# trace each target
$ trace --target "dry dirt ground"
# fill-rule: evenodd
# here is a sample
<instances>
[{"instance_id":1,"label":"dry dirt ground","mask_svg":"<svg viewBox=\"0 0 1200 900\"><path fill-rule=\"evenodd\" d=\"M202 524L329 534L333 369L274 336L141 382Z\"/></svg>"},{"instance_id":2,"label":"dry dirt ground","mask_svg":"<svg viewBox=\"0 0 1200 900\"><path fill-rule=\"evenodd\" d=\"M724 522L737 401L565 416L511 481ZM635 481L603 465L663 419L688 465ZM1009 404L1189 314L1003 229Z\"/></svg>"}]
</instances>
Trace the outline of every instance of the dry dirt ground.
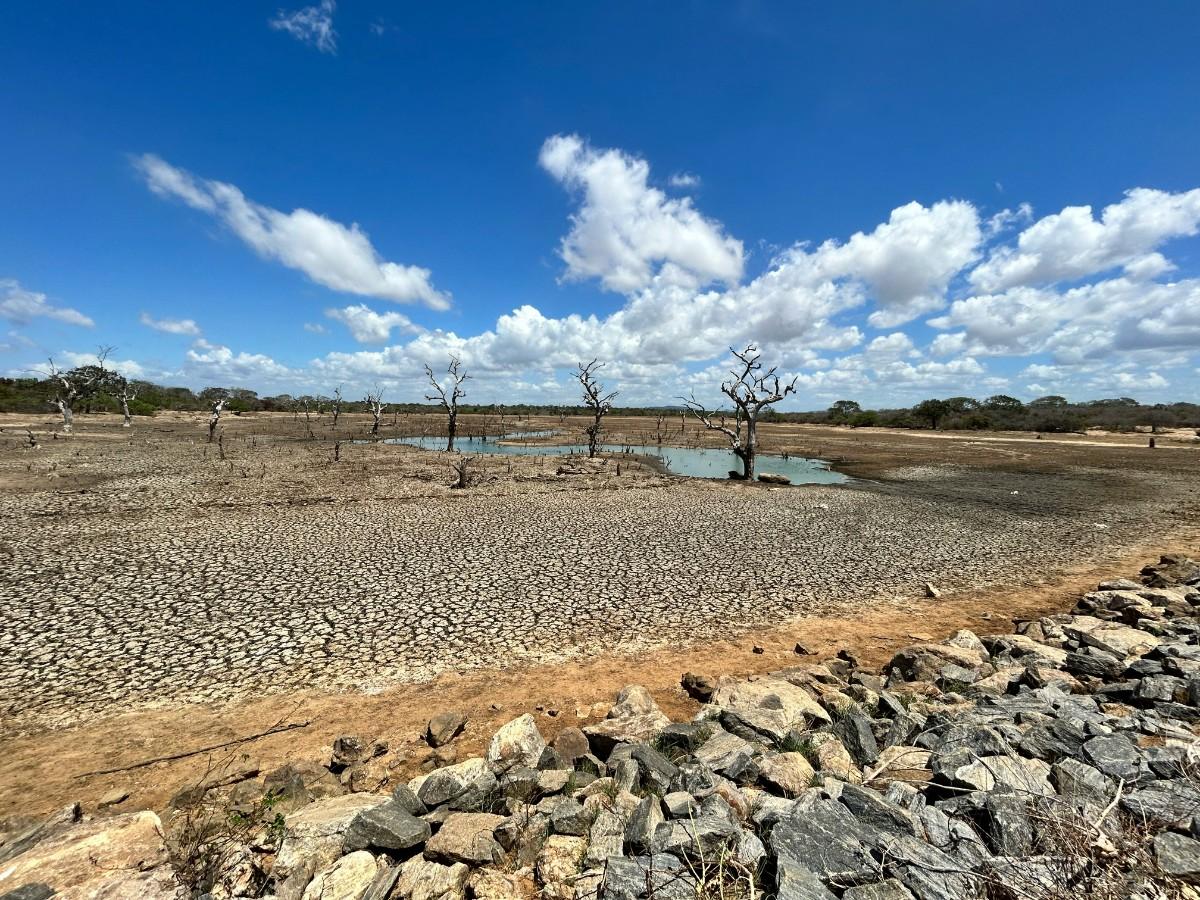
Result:
<instances>
[{"instance_id":1,"label":"dry dirt ground","mask_svg":"<svg viewBox=\"0 0 1200 900\"><path fill-rule=\"evenodd\" d=\"M1142 436L949 435L768 425L763 434L766 449L824 458L855 478L847 485L779 488L668 477L626 458L584 475L558 476L555 457L480 457L473 466L481 482L465 491L450 490L449 455L366 442L367 416L343 416L339 425L285 415L225 416L218 445L205 442L204 416L164 414L123 430L115 417L80 417L75 437L55 439L49 418L0 417L0 814L43 810L72 799L92 802L113 787L133 794L121 809L160 805L204 765L203 755L107 775L86 774L233 740L287 719L310 725L242 746L265 766L320 756L337 733L355 731L390 741L389 766L402 775L422 762L418 732L430 713L459 706L472 717L459 753L466 753L506 718L539 707L547 733L578 722L630 681L643 682L676 715L691 709L677 686L680 672L743 673L787 666L800 639L821 657L844 647L877 662L918 634L941 637L958 627L1007 629L1009 619L1061 608L1099 575L1128 574L1158 550L1197 550L1200 450L1191 432L1160 436L1154 451ZM717 446L695 423L613 418L607 440L613 443ZM580 420L477 418L462 422L465 433L553 428L574 441ZM389 421L384 435L434 433L433 419L405 415ZM940 601L923 598L927 580L947 593ZM41 445L28 448L27 425Z\"/></svg>"}]
</instances>

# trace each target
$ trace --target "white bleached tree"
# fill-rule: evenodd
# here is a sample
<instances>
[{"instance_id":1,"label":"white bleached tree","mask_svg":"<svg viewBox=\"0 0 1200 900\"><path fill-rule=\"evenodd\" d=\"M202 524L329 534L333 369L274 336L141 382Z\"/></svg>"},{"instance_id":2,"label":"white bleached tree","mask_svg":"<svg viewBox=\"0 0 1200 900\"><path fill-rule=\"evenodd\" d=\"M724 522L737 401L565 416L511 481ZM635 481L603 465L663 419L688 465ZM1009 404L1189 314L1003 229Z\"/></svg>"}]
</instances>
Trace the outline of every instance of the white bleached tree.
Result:
<instances>
[{"instance_id":1,"label":"white bleached tree","mask_svg":"<svg viewBox=\"0 0 1200 900\"><path fill-rule=\"evenodd\" d=\"M728 440L732 450L743 465L742 480L753 480L757 447L757 426L759 415L764 408L780 401L796 390L796 377L788 384L782 383L774 366L764 371L757 345L750 342L743 351L731 350L737 362L728 379L721 384L721 392L732 401L735 407L735 427L731 429L722 421L714 422L712 413L696 400L693 392L690 398L680 398L707 429L721 432Z\"/></svg>"}]
</instances>

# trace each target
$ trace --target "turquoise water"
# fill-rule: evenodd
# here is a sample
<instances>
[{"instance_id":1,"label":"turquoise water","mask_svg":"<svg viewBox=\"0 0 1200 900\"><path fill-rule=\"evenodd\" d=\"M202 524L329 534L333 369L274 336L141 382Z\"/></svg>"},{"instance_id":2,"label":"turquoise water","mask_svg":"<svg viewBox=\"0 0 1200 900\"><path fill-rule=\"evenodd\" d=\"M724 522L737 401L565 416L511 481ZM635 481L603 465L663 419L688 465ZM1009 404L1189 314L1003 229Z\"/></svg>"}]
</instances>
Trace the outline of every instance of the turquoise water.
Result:
<instances>
[{"instance_id":1,"label":"turquoise water","mask_svg":"<svg viewBox=\"0 0 1200 900\"><path fill-rule=\"evenodd\" d=\"M704 478L727 478L730 469L741 470L741 464L731 452L708 448L691 448L604 444L600 449L607 453L620 453L626 451L659 459L672 474ZM554 433L542 431L507 434L501 444L494 436L485 441L479 438L456 438L455 447L465 453L516 456L560 456L586 454L587 446L581 444L559 445L520 443L521 438L545 437ZM756 465L756 473L768 472L785 475L795 484L838 484L847 481L849 477L830 469L825 461L793 456L786 458L780 456L759 454ZM445 436L390 438L386 443L401 444L435 450L445 450Z\"/></svg>"}]
</instances>

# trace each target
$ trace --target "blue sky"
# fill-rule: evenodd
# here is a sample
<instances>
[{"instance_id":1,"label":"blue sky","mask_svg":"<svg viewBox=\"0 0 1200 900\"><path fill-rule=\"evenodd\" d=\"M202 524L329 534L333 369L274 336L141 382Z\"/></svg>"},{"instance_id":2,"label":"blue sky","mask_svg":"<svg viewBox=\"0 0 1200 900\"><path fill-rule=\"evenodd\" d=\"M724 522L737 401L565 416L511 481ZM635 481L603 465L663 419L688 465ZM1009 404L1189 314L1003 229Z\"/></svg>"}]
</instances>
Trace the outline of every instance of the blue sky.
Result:
<instances>
[{"instance_id":1,"label":"blue sky","mask_svg":"<svg viewBox=\"0 0 1200 900\"><path fill-rule=\"evenodd\" d=\"M840 397L883 406L948 394L1197 399L1200 374L1200 12L1193 3L819 4L783 3L387 4L362 1L72 4L49 1L0 8L0 131L0 370L15 374L56 362L80 362L104 343L127 374L175 384L247 386L262 393L360 391L380 383L391 400L419 399L422 366L458 353L472 373L471 400L572 400L568 367L597 355L628 403L665 402L691 390L713 397L730 345L754 341L800 383L789 408L819 408Z\"/></svg>"}]
</instances>

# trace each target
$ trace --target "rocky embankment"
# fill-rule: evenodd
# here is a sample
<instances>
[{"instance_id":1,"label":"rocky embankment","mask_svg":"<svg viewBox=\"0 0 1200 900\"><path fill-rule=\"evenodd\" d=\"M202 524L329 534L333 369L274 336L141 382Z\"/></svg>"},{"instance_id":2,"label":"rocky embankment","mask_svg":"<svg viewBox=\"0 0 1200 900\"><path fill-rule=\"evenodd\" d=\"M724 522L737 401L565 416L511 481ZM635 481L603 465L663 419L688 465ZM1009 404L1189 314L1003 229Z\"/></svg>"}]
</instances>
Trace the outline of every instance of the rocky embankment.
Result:
<instances>
[{"instance_id":1,"label":"rocky embankment","mask_svg":"<svg viewBox=\"0 0 1200 900\"><path fill-rule=\"evenodd\" d=\"M777 897L782 900L910 900L1200 897L1200 564L1174 555L1143 570L1141 581L1106 581L1068 613L1018 624L1014 633L984 636L961 630L944 642L918 644L900 652L882 672L865 670L850 657L747 679L684 675L683 687L706 704L694 721L672 724L642 687L628 686L600 724L562 730L548 745L531 714L513 720L496 733L485 756L434 768L384 795L362 790L388 751L350 736L339 738L328 762L288 766L261 778L240 759L231 759L177 797L161 820L153 812L82 816L77 805L42 823L1 823L0 898L85 897L276 897L282 900L487 900L605 898ZM454 742L463 718L449 711L431 719L426 740L437 749Z\"/></svg>"}]
</instances>

